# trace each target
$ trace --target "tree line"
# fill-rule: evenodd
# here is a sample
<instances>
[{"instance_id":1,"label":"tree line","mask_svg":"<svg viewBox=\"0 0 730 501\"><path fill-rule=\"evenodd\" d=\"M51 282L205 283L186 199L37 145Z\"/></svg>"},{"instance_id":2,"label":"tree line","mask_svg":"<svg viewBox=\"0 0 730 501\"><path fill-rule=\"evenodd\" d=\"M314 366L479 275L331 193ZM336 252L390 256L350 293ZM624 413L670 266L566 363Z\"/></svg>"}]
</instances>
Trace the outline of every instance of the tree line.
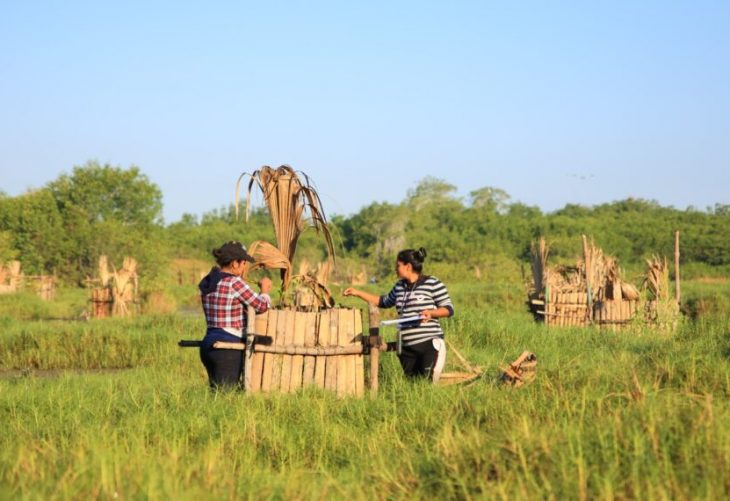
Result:
<instances>
[{"instance_id":1,"label":"tree line","mask_svg":"<svg viewBox=\"0 0 730 501\"><path fill-rule=\"evenodd\" d=\"M673 231L682 231L682 261L710 274L725 272L730 266L730 206L720 204L703 209L667 207L651 200L627 199L589 207L571 204L547 214L534 206L515 201L501 189L486 186L472 191L466 200L458 197L456 187L443 180L427 177L416 184L399 203L373 202L352 215L334 215L330 219L342 264L365 266L372 277L391 275L394 256L400 248L425 246L429 251L429 263L443 276L467 280L480 270L519 266L529 261L531 243L542 234L550 241L553 259L568 262L580 253L580 234L593 236L606 253L616 256L623 265L639 264L653 253L669 256L673 253ZM179 220L165 225L162 218L162 191L135 166L125 168L90 161L42 187L14 197L0 194L0 262L19 258L27 274L55 273L66 282L79 284L94 272L99 254L107 254L113 261L129 254L137 259L146 278L162 277L171 258L209 259L209 250L229 238L249 242L258 239L273 241L273 233L265 209L254 210L247 223L236 217L232 206L212 210L199 216L185 213ZM314 261L323 257L325 252L312 231L300 242L300 255Z\"/></svg>"}]
</instances>

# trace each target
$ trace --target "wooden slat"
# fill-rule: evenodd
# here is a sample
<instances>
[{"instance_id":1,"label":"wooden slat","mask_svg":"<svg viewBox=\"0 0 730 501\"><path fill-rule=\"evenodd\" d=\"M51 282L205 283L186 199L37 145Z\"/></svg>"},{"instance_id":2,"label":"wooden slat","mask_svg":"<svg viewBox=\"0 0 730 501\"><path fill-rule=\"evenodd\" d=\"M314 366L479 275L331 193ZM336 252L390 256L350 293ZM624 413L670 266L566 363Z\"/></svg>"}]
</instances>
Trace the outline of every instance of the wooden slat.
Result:
<instances>
[{"instance_id":1,"label":"wooden slat","mask_svg":"<svg viewBox=\"0 0 730 501\"><path fill-rule=\"evenodd\" d=\"M355 394L358 396L363 396L365 392L365 378L364 359L364 355L354 355L355 363ZM358 336L354 343L356 345L363 345L363 325L362 312L359 308L354 310L355 316L355 332Z\"/></svg>"},{"instance_id":2,"label":"wooden slat","mask_svg":"<svg viewBox=\"0 0 730 501\"><path fill-rule=\"evenodd\" d=\"M326 365L325 388L332 391L337 391L338 369L338 357L326 357ZM337 346L339 318L338 310L335 309L330 312L329 332L328 343L329 346Z\"/></svg>"},{"instance_id":3,"label":"wooden slat","mask_svg":"<svg viewBox=\"0 0 730 501\"><path fill-rule=\"evenodd\" d=\"M300 355L294 355L291 359L290 391L294 392L300 390L302 386L303 376L304 356ZM307 319L308 312L295 312L294 331L294 335L293 344L296 346L303 346L305 341L305 334L308 318Z\"/></svg>"},{"instance_id":4,"label":"wooden slat","mask_svg":"<svg viewBox=\"0 0 730 501\"><path fill-rule=\"evenodd\" d=\"M318 313L312 312L308 312L306 315L306 321L304 341L304 347L315 348L317 320ZM302 385L304 387L314 384L315 366L315 356L304 356L304 363Z\"/></svg>"},{"instance_id":5,"label":"wooden slat","mask_svg":"<svg viewBox=\"0 0 730 501\"><path fill-rule=\"evenodd\" d=\"M253 393L260 391L263 376L264 354L260 353L254 353L252 358L251 367L251 376L250 380L251 384L249 391ZM258 334L265 334L267 331L269 312L267 312L262 314L256 315L254 325L254 332Z\"/></svg>"},{"instance_id":6,"label":"wooden slat","mask_svg":"<svg viewBox=\"0 0 730 501\"><path fill-rule=\"evenodd\" d=\"M354 361L350 361L348 356L337 356L337 396L344 396L349 394L351 386L354 386L352 379L354 374ZM337 342L338 346L345 346L349 344L350 340L348 335L352 333L354 325L354 318L351 310L343 308L338 310L339 323L338 328Z\"/></svg>"},{"instance_id":7,"label":"wooden slat","mask_svg":"<svg viewBox=\"0 0 730 501\"><path fill-rule=\"evenodd\" d=\"M274 340L274 344L282 346L285 344L286 332L289 313L287 310L279 310L276 329L276 336ZM274 355L272 363L273 367L271 386L271 391L277 391L281 390L282 372L282 367L284 355Z\"/></svg>"},{"instance_id":8,"label":"wooden slat","mask_svg":"<svg viewBox=\"0 0 730 501\"><path fill-rule=\"evenodd\" d=\"M290 386L292 370L292 356L286 355L282 355L281 381L280 388L282 392L289 392L291 387ZM284 338L284 345L290 345L294 342L296 322L296 311L287 311L286 318Z\"/></svg>"},{"instance_id":9,"label":"wooden slat","mask_svg":"<svg viewBox=\"0 0 730 501\"><path fill-rule=\"evenodd\" d=\"M355 395L357 386L356 380L357 376L357 368L356 355L347 356L348 384L348 395ZM356 316L359 312L358 308L353 308L348 316L350 319L350 328L345 333L347 341L346 346L353 346L356 342L355 337L356 331L355 327L356 321Z\"/></svg>"},{"instance_id":10,"label":"wooden slat","mask_svg":"<svg viewBox=\"0 0 730 501\"><path fill-rule=\"evenodd\" d=\"M317 346L327 346L329 343L330 321L330 310L320 311L318 318L316 343ZM316 387L325 389L326 362L327 357L317 357L315 360L315 367L314 380Z\"/></svg>"},{"instance_id":11,"label":"wooden slat","mask_svg":"<svg viewBox=\"0 0 730 501\"><path fill-rule=\"evenodd\" d=\"M261 391L266 392L271 391L272 385L272 375L275 357L275 355L269 354L263 354L264 360L262 381L261 386ZM279 311L275 310L271 310L267 313L268 317L266 335L272 337L273 343L275 343L277 328L277 320L279 317Z\"/></svg>"}]
</instances>

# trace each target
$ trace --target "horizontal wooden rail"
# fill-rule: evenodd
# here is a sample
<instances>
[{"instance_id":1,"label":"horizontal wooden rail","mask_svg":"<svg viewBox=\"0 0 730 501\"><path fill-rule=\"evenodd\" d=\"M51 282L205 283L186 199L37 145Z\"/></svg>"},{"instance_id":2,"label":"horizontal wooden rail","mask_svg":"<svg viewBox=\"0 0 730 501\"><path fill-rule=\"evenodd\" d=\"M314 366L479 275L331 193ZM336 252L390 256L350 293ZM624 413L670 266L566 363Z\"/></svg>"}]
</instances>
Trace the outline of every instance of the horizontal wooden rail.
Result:
<instances>
[{"instance_id":1,"label":"horizontal wooden rail","mask_svg":"<svg viewBox=\"0 0 730 501\"><path fill-rule=\"evenodd\" d=\"M363 354L364 350L362 345L323 347L308 347L297 345L272 345L268 346L262 345L254 345L254 353L265 353L291 355L324 356L329 356L355 354ZM234 343L220 341L213 343L213 348L218 349L224 349L245 350L245 345L241 343Z\"/></svg>"}]
</instances>

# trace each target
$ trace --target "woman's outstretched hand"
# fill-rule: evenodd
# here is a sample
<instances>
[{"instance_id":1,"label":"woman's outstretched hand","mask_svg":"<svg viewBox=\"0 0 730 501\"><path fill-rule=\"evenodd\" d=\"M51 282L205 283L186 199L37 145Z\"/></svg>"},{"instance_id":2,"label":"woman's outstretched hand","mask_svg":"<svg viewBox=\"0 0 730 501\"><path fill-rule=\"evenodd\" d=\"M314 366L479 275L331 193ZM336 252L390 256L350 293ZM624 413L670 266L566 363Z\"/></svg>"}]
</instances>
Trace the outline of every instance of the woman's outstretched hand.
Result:
<instances>
[{"instance_id":1,"label":"woman's outstretched hand","mask_svg":"<svg viewBox=\"0 0 730 501\"><path fill-rule=\"evenodd\" d=\"M265 277L261 279L259 283L260 291L263 294L267 294L271 291L272 287L272 282L270 278L266 277Z\"/></svg>"},{"instance_id":2,"label":"woman's outstretched hand","mask_svg":"<svg viewBox=\"0 0 730 501\"><path fill-rule=\"evenodd\" d=\"M359 292L357 289L350 287L343 291L343 296L359 296Z\"/></svg>"}]
</instances>

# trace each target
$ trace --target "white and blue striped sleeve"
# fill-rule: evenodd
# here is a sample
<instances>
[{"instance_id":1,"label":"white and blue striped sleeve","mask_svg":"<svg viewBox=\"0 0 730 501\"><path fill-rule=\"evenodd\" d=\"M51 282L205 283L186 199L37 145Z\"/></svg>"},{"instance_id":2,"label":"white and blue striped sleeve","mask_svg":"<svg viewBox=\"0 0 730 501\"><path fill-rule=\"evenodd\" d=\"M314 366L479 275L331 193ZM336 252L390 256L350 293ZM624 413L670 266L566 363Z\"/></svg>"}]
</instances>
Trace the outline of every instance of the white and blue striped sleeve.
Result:
<instances>
[{"instance_id":1,"label":"white and blue striped sleeve","mask_svg":"<svg viewBox=\"0 0 730 501\"><path fill-rule=\"evenodd\" d=\"M396 284L387 295L380 296L378 307L383 308L391 308L395 306L397 297L397 292L398 284Z\"/></svg>"}]
</instances>

